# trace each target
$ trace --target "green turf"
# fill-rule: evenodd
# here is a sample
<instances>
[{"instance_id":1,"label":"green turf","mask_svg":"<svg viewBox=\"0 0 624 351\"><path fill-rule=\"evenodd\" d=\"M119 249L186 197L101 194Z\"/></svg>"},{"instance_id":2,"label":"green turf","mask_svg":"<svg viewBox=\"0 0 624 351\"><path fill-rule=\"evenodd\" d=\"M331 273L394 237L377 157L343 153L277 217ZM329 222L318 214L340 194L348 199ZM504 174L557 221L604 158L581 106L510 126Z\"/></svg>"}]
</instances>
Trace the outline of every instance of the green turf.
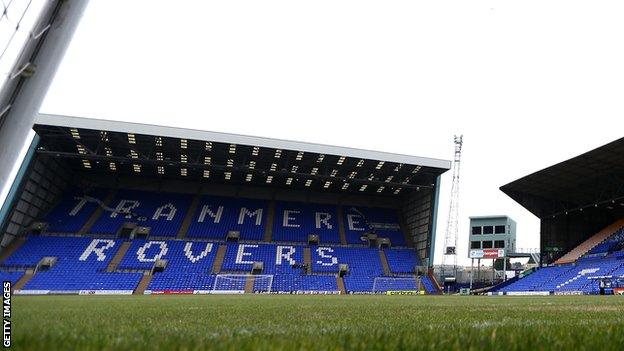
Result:
<instances>
[{"instance_id":1,"label":"green turf","mask_svg":"<svg viewBox=\"0 0 624 351\"><path fill-rule=\"evenodd\" d=\"M447 350L621 350L624 344L624 298L563 296L557 297L452 297L430 296L265 296L242 295L238 296L50 296L31 297L19 296L13 298L13 345L15 349L48 350L93 350L97 349L120 350L172 350L176 349L277 350L303 349L308 350L409 350L424 349Z\"/></svg>"}]
</instances>

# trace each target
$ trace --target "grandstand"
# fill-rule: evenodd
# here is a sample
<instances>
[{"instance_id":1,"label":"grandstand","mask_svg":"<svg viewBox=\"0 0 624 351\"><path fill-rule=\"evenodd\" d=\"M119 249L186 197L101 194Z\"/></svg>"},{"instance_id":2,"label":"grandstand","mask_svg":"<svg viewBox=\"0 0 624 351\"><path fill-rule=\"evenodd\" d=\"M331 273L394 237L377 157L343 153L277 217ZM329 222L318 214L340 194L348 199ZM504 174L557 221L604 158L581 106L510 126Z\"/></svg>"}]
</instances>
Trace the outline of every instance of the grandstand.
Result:
<instances>
[{"instance_id":1,"label":"grandstand","mask_svg":"<svg viewBox=\"0 0 624 351\"><path fill-rule=\"evenodd\" d=\"M493 289L494 294L613 294L613 287L624 287L624 195L621 180L624 176L624 165L621 160L624 153L624 142L623 138L503 186L500 189L541 219L541 236L542 268L528 272L521 278L507 282Z\"/></svg>"},{"instance_id":2,"label":"grandstand","mask_svg":"<svg viewBox=\"0 0 624 351\"><path fill-rule=\"evenodd\" d=\"M167 294L278 293L366 294L399 291L440 292L430 269L434 250L436 209L440 175L450 168L448 161L330 146L191 130L40 114L35 125L36 136L2 214L2 254L0 258L0 277L13 282L17 294Z\"/></svg>"}]
</instances>

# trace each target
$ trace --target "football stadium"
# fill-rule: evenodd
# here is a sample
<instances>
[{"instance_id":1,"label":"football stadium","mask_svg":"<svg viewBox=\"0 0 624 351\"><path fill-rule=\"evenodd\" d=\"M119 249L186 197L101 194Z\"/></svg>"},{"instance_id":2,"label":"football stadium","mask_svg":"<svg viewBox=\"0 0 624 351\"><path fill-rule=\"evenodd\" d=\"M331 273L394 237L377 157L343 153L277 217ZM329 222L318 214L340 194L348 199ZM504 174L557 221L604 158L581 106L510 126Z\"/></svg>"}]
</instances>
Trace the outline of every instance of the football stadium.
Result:
<instances>
[{"instance_id":1,"label":"football stadium","mask_svg":"<svg viewBox=\"0 0 624 351\"><path fill-rule=\"evenodd\" d=\"M540 248L530 252L515 247L516 225L508 216L470 216L469 257L477 267L458 264L458 206L462 137L454 137L455 153L444 159L230 133L41 113L40 105L88 1L66 1L44 3L19 49L0 96L0 178L8 190L0 211L0 276L3 282L3 346L24 350L397 350L621 350L624 339L624 137L506 184L491 184L540 220ZM437 228L443 174L452 174L448 228ZM436 247L436 238L443 236L444 247ZM509 259L529 260L511 266Z\"/></svg>"}]
</instances>

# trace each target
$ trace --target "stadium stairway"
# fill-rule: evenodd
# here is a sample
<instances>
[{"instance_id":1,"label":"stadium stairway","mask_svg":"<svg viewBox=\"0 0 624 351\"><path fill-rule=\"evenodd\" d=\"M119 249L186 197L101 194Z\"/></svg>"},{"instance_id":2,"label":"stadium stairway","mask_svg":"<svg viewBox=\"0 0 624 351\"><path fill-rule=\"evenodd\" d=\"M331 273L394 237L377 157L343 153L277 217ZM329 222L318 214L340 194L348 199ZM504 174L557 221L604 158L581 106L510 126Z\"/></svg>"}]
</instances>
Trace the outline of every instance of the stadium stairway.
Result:
<instances>
[{"instance_id":1,"label":"stadium stairway","mask_svg":"<svg viewBox=\"0 0 624 351\"><path fill-rule=\"evenodd\" d=\"M35 273L34 269L28 269L24 274L13 286L13 290L21 290L32 278L35 274Z\"/></svg>"},{"instance_id":2,"label":"stadium stairway","mask_svg":"<svg viewBox=\"0 0 624 351\"><path fill-rule=\"evenodd\" d=\"M201 199L201 195L197 194L194 197L184 219L180 228L177 234L177 238L180 239L185 238L189 228L194 218L196 211Z\"/></svg>"},{"instance_id":3,"label":"stadium stairway","mask_svg":"<svg viewBox=\"0 0 624 351\"><path fill-rule=\"evenodd\" d=\"M311 272L312 264L311 255L311 251L310 247L305 247L304 250L304 263L306 266L307 267L306 274L310 274Z\"/></svg>"},{"instance_id":4,"label":"stadium stairway","mask_svg":"<svg viewBox=\"0 0 624 351\"><path fill-rule=\"evenodd\" d=\"M25 237L21 237L17 238L14 238L9 244L9 245L2 249L2 251L0 254L0 263L2 263L23 245L26 240Z\"/></svg>"},{"instance_id":5,"label":"stadium stairway","mask_svg":"<svg viewBox=\"0 0 624 351\"><path fill-rule=\"evenodd\" d=\"M383 271L385 276L390 276L391 274L391 272L386 255L384 250L379 250L379 256L383 269Z\"/></svg>"},{"instance_id":6,"label":"stadium stairway","mask_svg":"<svg viewBox=\"0 0 624 351\"><path fill-rule=\"evenodd\" d=\"M339 230L340 242L343 245L347 245L346 233L345 230L344 221L343 206L339 205L337 209L338 219L338 226Z\"/></svg>"},{"instance_id":7,"label":"stadium stairway","mask_svg":"<svg viewBox=\"0 0 624 351\"><path fill-rule=\"evenodd\" d=\"M131 246L131 242L129 241L125 241L127 242L123 242L121 246L109 264L106 270L108 272L115 272L116 269L128 250Z\"/></svg>"},{"instance_id":8,"label":"stadium stairway","mask_svg":"<svg viewBox=\"0 0 624 351\"><path fill-rule=\"evenodd\" d=\"M621 219L603 229L597 233L554 262L556 264L563 264L570 263L574 262L593 248L602 242L618 230L624 226L624 219Z\"/></svg>"},{"instance_id":9,"label":"stadium stairway","mask_svg":"<svg viewBox=\"0 0 624 351\"><path fill-rule=\"evenodd\" d=\"M443 289L441 285L439 283L435 276L431 271L428 275L429 278L433 284L437 291L437 294L441 294L443 293Z\"/></svg>"},{"instance_id":10,"label":"stadium stairway","mask_svg":"<svg viewBox=\"0 0 624 351\"><path fill-rule=\"evenodd\" d=\"M250 275L246 277L246 279L244 288L244 292L247 294L252 293L254 292L254 288L255 278L252 276Z\"/></svg>"},{"instance_id":11,"label":"stadium stairway","mask_svg":"<svg viewBox=\"0 0 624 351\"><path fill-rule=\"evenodd\" d=\"M336 281L338 288L338 289L340 292L340 294L346 294L346 290L343 278L338 275L336 275Z\"/></svg>"},{"instance_id":12,"label":"stadium stairway","mask_svg":"<svg viewBox=\"0 0 624 351\"><path fill-rule=\"evenodd\" d=\"M83 235L89 233L91 229L96 222L100 217L104 211L104 207L109 205L112 202L116 195L116 190L110 190L105 198L101 201L96 209L85 223L78 233Z\"/></svg>"},{"instance_id":13,"label":"stadium stairway","mask_svg":"<svg viewBox=\"0 0 624 351\"><path fill-rule=\"evenodd\" d=\"M218 247L216 256L212 269L213 274L217 274L221 272L223 265L224 260L227 249L227 245L223 244Z\"/></svg>"},{"instance_id":14,"label":"stadium stairway","mask_svg":"<svg viewBox=\"0 0 624 351\"><path fill-rule=\"evenodd\" d=\"M267 224L265 230L264 237L264 241L267 242L271 242L273 233L273 225L275 214L276 201L275 200L271 200L268 205L267 212Z\"/></svg>"},{"instance_id":15,"label":"stadium stairway","mask_svg":"<svg viewBox=\"0 0 624 351\"><path fill-rule=\"evenodd\" d=\"M149 285L153 277L152 273L148 271L146 272L145 272L134 291L133 292L134 295L143 295L145 291Z\"/></svg>"},{"instance_id":16,"label":"stadium stairway","mask_svg":"<svg viewBox=\"0 0 624 351\"><path fill-rule=\"evenodd\" d=\"M410 237L409 230L407 230L408 227L400 210L397 210L397 218L399 219L399 223L401 231L403 235L405 242L408 247L415 247L413 240L414 239Z\"/></svg>"}]
</instances>

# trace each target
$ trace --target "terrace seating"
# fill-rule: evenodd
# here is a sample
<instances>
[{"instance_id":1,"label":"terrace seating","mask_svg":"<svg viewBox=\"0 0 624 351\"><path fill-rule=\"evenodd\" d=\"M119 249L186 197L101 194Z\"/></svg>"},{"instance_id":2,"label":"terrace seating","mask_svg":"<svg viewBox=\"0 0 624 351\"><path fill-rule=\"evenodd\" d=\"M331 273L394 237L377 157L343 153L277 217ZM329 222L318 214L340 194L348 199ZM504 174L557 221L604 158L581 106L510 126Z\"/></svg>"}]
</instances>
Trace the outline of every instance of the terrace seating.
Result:
<instances>
[{"instance_id":1,"label":"terrace seating","mask_svg":"<svg viewBox=\"0 0 624 351\"><path fill-rule=\"evenodd\" d=\"M104 271L119 246L117 241L105 239L95 239L79 237L29 237L26 242L3 263L4 268L20 269L35 268L43 257L56 257L58 261L48 270L39 270L25 286L24 289L32 290L76 291L83 290L133 290L140 278L140 274L107 273Z\"/></svg>"},{"instance_id":2,"label":"terrace seating","mask_svg":"<svg viewBox=\"0 0 624 351\"><path fill-rule=\"evenodd\" d=\"M384 250L388 264L392 273L399 274L415 273L416 266L418 266L419 262L418 258L414 250L406 249L387 249Z\"/></svg>"},{"instance_id":3,"label":"terrace seating","mask_svg":"<svg viewBox=\"0 0 624 351\"><path fill-rule=\"evenodd\" d=\"M74 189L69 192L54 209L45 216L43 220L48 223L47 231L53 233L77 233L83 226L99 205L97 203L85 200L83 193L76 189ZM100 199L105 196L106 190L98 188L86 194L93 198Z\"/></svg>"},{"instance_id":4,"label":"terrace seating","mask_svg":"<svg viewBox=\"0 0 624 351\"><path fill-rule=\"evenodd\" d=\"M91 228L91 232L97 234L116 234L125 222L136 222L138 225L151 228L150 236L175 237L179 230L192 199L191 195L168 193L158 193L139 191L124 190L119 192L112 202L110 207L117 210L113 212L105 211ZM122 213L130 213L125 215Z\"/></svg>"},{"instance_id":5,"label":"terrace seating","mask_svg":"<svg viewBox=\"0 0 624 351\"><path fill-rule=\"evenodd\" d=\"M24 275L24 271L0 271L0 279L3 281L10 281L12 285L12 286Z\"/></svg>"},{"instance_id":6,"label":"terrace seating","mask_svg":"<svg viewBox=\"0 0 624 351\"><path fill-rule=\"evenodd\" d=\"M400 275L400 279L388 282L382 289L414 290L415 268L419 261L415 250L394 247L406 244L398 222L398 212L390 209L358 208L344 207L344 218L338 217L338 207L334 205L277 201L273 210L271 243L263 242L269 220L268 200L209 196L195 197L194 213L188 214L194 195L123 190L113 193L105 189L95 189L88 195L99 200L110 194L107 208L96 211L101 204L83 198L78 191L72 191L46 216L50 231L39 236L30 236L0 267L0 275L11 281L20 280L26 270L35 270L43 257L53 257L57 261L50 268L37 270L30 280L23 279L25 286L21 289L63 292L98 291L141 292L145 288L151 292L174 291L183 292L217 290L216 285L248 291L266 291L266 278L224 278L228 274L237 276L250 274L255 262L263 262L262 276L270 276L273 292L337 292L343 281L347 293L371 293L376 278ZM362 247L359 236L373 228L379 237L391 238L393 248L383 249L389 265L384 273L379 249ZM126 221L151 229L148 238L111 238L119 232ZM344 219L349 246L340 245L339 225ZM238 231L240 235L238 242L225 242L228 231ZM342 281L337 279L341 264L347 264L350 269ZM318 244L308 246L307 239L311 233L319 236ZM90 225L88 237L76 235ZM166 260L165 268L155 266L159 260ZM183 221L185 233L178 237ZM225 248L217 258L220 246Z\"/></svg>"},{"instance_id":7,"label":"terrace seating","mask_svg":"<svg viewBox=\"0 0 624 351\"><path fill-rule=\"evenodd\" d=\"M277 202L275 209L275 216L273 224L273 241L298 242L307 242L309 234L314 234L319 235L320 244L336 243L340 243L340 237L338 231L338 219L336 206L316 204L309 204L290 202Z\"/></svg>"},{"instance_id":8,"label":"terrace seating","mask_svg":"<svg viewBox=\"0 0 624 351\"><path fill-rule=\"evenodd\" d=\"M400 228L397 210L392 209L376 208L349 206L344 206L343 209L344 214L345 232L348 244L359 244L363 243L361 237L367 233L373 231L381 238L389 238L393 246L406 246L405 238Z\"/></svg>"},{"instance_id":9,"label":"terrace seating","mask_svg":"<svg viewBox=\"0 0 624 351\"><path fill-rule=\"evenodd\" d=\"M186 236L190 238L207 238L223 240L229 231L239 231L241 240L262 240L265 232L267 217L267 202L263 200L219 197L213 196L204 196L200 202Z\"/></svg>"}]
</instances>

